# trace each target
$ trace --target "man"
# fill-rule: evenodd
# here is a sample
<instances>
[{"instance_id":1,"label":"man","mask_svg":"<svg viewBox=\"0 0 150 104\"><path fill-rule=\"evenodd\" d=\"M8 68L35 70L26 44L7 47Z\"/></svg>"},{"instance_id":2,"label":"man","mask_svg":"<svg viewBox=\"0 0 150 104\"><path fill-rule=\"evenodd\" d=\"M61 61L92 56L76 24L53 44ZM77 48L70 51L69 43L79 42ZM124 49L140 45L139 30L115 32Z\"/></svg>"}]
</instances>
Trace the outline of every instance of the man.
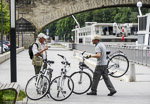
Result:
<instances>
[{"instance_id":1,"label":"man","mask_svg":"<svg viewBox=\"0 0 150 104\"><path fill-rule=\"evenodd\" d=\"M91 88L91 92L87 93L87 95L97 95L97 87L101 76L103 76L104 81L106 85L110 92L108 95L108 96L112 96L117 92L113 86L108 76L107 64L106 55L106 48L104 44L100 42L100 36L98 35L93 35L92 39L92 43L95 44L95 54L93 54L86 57L88 58L92 57L93 58L97 58L97 62L94 73L93 78L93 82Z\"/></svg>"},{"instance_id":2,"label":"man","mask_svg":"<svg viewBox=\"0 0 150 104\"><path fill-rule=\"evenodd\" d=\"M41 33L38 35L38 38L35 45L34 43L32 49L33 53L33 56L34 54L32 61L33 66L34 64L35 73L36 75L40 73L39 72L41 68L43 61L44 60L48 59L47 58L47 54L46 50L48 49L47 45L44 44L46 43L44 43L46 39L47 38L45 34ZM46 65L43 66L46 67Z\"/></svg>"}]
</instances>

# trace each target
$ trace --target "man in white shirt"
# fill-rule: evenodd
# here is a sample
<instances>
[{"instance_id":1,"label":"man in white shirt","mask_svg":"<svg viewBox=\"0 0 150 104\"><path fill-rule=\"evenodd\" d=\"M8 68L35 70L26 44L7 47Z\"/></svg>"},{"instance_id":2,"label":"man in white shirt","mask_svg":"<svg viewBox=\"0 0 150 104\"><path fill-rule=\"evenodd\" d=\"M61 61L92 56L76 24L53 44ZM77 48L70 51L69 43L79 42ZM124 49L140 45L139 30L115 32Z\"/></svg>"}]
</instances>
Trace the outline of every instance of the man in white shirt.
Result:
<instances>
[{"instance_id":1,"label":"man in white shirt","mask_svg":"<svg viewBox=\"0 0 150 104\"><path fill-rule=\"evenodd\" d=\"M47 45L45 43L47 37L46 36L44 33L40 33L38 36L38 39L34 45L33 43L32 51L34 56L33 57L32 62L33 66L34 64L35 74L38 74L41 68L43 61L44 60L48 59L47 58L47 54L46 50L48 49ZM46 67L45 64L44 67Z\"/></svg>"}]
</instances>

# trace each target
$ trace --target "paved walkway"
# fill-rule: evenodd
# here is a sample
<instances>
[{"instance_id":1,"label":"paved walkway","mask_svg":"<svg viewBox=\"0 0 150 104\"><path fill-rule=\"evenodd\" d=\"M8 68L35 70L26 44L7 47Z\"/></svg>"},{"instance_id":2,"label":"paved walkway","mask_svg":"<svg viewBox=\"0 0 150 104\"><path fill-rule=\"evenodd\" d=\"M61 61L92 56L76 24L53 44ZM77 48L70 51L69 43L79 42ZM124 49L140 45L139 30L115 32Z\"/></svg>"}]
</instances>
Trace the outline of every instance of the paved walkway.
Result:
<instances>
[{"instance_id":1,"label":"paved walkway","mask_svg":"<svg viewBox=\"0 0 150 104\"><path fill-rule=\"evenodd\" d=\"M67 100L59 102L57 102L51 99L46 97L40 100L36 101L29 100L28 103L29 104L84 104L82 103L91 104L100 104L98 103L105 104L134 104L132 103L141 104L150 104L150 68L145 66L137 65L135 65L136 73L136 82L131 82L121 81L118 79L117 79L110 77L112 82L114 85L117 91L117 94L112 97L108 97L107 95L109 92L105 85L103 81L100 81L98 88L98 95L96 96L88 96L85 94L81 95L77 95L73 94ZM58 56L57 55L57 54L61 54L65 56L71 64L71 68L69 72L68 71L68 75L72 73L73 71L77 71L78 69L78 65L79 61L73 55L73 51L68 50L63 48L57 48L53 47L48 50L48 59L50 60L54 60L55 62L55 64L51 67L54 69L53 76L54 77L60 74L60 68L62 67L61 63L60 63L62 59ZM17 71L18 69L17 76L17 81L21 86L22 89L24 89L27 82L29 78L31 78L34 74L33 66L31 65L31 61L29 58L27 49L17 55ZM5 83L10 83L10 60L9 60L5 62L1 64L0 65L0 82ZM18 104L25 104L25 102L18 102Z\"/></svg>"}]
</instances>

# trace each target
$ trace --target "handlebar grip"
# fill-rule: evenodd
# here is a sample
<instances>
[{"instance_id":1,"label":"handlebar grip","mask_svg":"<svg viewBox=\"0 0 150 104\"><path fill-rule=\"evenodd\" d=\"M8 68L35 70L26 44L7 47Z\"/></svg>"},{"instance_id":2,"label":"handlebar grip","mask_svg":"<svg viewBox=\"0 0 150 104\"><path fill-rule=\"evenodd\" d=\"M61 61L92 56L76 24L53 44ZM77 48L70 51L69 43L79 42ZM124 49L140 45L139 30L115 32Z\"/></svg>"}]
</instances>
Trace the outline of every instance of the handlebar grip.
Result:
<instances>
[{"instance_id":1,"label":"handlebar grip","mask_svg":"<svg viewBox=\"0 0 150 104\"><path fill-rule=\"evenodd\" d=\"M69 67L71 63L67 62L67 65L69 65Z\"/></svg>"},{"instance_id":2,"label":"handlebar grip","mask_svg":"<svg viewBox=\"0 0 150 104\"><path fill-rule=\"evenodd\" d=\"M59 54L56 54L59 56L63 58L64 58L64 56Z\"/></svg>"},{"instance_id":3,"label":"handlebar grip","mask_svg":"<svg viewBox=\"0 0 150 104\"><path fill-rule=\"evenodd\" d=\"M86 51L83 51L82 54L83 55Z\"/></svg>"}]
</instances>

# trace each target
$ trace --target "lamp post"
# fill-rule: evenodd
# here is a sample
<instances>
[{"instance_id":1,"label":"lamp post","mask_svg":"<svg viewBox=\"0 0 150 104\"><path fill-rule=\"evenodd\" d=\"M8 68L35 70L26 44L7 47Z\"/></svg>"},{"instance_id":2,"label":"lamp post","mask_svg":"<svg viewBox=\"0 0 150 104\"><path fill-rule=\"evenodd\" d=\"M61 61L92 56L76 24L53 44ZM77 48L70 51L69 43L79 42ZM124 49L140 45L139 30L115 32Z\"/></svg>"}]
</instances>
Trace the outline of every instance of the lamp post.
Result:
<instances>
[{"instance_id":1,"label":"lamp post","mask_svg":"<svg viewBox=\"0 0 150 104\"><path fill-rule=\"evenodd\" d=\"M16 5L15 7L16 3L15 5L16 1L15 3L16 0L10 0L10 25L11 23L10 32L11 35L10 36L10 40L11 46L10 51L11 55L10 53L11 61L10 59L11 63L10 61L11 65L11 73L10 71L11 75L11 82L17 82L17 74L16 59L16 26L15 28L16 22Z\"/></svg>"},{"instance_id":2,"label":"lamp post","mask_svg":"<svg viewBox=\"0 0 150 104\"><path fill-rule=\"evenodd\" d=\"M3 3L2 0L1 1L1 52L3 55L3 9L2 11L3 7Z\"/></svg>"}]
</instances>

